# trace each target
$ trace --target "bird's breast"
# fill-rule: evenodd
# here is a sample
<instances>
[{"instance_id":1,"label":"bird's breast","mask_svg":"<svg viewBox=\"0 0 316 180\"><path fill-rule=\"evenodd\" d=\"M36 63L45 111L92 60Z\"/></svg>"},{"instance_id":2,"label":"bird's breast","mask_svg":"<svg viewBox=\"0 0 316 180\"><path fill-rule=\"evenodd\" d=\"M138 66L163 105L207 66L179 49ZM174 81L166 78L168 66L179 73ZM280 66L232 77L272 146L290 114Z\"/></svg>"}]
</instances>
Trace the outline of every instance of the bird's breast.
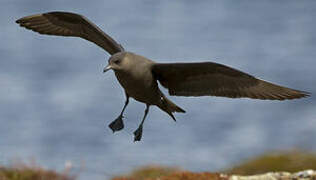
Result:
<instances>
[{"instance_id":1,"label":"bird's breast","mask_svg":"<svg viewBox=\"0 0 316 180\"><path fill-rule=\"evenodd\" d=\"M115 72L115 74L119 82L124 89L127 94L137 100L144 103L153 104L159 99L158 86L151 73L152 72L148 72L144 71L145 72L133 72L135 73L128 72L130 73L124 72Z\"/></svg>"}]
</instances>

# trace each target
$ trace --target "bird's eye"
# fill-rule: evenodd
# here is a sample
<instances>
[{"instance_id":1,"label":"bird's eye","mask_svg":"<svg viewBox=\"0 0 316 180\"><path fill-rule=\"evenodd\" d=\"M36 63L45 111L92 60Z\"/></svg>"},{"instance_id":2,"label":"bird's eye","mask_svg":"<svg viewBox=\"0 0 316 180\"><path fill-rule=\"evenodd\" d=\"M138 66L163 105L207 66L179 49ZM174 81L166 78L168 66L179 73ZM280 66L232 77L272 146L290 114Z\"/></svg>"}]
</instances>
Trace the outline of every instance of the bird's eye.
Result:
<instances>
[{"instance_id":1,"label":"bird's eye","mask_svg":"<svg viewBox=\"0 0 316 180\"><path fill-rule=\"evenodd\" d=\"M120 60L114 60L115 65L116 64L119 64L120 62Z\"/></svg>"}]
</instances>

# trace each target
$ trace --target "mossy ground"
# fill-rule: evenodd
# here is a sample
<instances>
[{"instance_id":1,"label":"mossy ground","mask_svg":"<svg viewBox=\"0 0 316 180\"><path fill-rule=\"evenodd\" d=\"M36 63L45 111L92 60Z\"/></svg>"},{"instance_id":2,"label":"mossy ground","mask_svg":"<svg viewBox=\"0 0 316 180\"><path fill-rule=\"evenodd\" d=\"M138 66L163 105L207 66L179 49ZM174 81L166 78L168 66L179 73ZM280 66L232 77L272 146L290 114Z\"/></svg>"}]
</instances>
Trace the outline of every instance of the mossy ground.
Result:
<instances>
[{"instance_id":1,"label":"mossy ground","mask_svg":"<svg viewBox=\"0 0 316 180\"><path fill-rule=\"evenodd\" d=\"M221 171L221 173L227 174L248 175L261 174L261 173L281 171L294 172L310 169L316 170L316 154L302 151L287 151L285 152L277 152L267 153L244 162L229 169ZM206 172L196 173L182 170L178 168L174 168L155 166L150 166L146 167L140 168L128 174L113 177L112 180L188 180L217 180L228 179L222 176L218 173L214 173L210 168L210 172ZM0 165L0 180L72 180L77 179L66 172L60 173L35 166L24 166L2 167Z\"/></svg>"},{"instance_id":2,"label":"mossy ground","mask_svg":"<svg viewBox=\"0 0 316 180\"><path fill-rule=\"evenodd\" d=\"M226 173L244 175L248 175L259 174L272 171L274 172L278 171L295 172L304 170L308 169L312 169L316 170L316 154L308 152L300 151L288 151L284 152L275 152L267 153L262 155L246 161L230 169L225 171Z\"/></svg>"},{"instance_id":3,"label":"mossy ground","mask_svg":"<svg viewBox=\"0 0 316 180\"><path fill-rule=\"evenodd\" d=\"M176 168L172 168L157 166L149 166L147 167L143 167L135 170L129 174L128 175L124 175L113 178L113 180L132 180L136 179L139 180L152 179L156 178L170 175L175 172L180 171Z\"/></svg>"},{"instance_id":4,"label":"mossy ground","mask_svg":"<svg viewBox=\"0 0 316 180\"><path fill-rule=\"evenodd\" d=\"M207 172L199 173L195 173L187 171L182 171L178 169L173 168L159 167L150 167L148 168L142 168L134 171L130 174L125 176L121 176L115 177L111 180L158 180L156 179L163 180L221 180L220 175L219 173L211 173Z\"/></svg>"},{"instance_id":5,"label":"mossy ground","mask_svg":"<svg viewBox=\"0 0 316 180\"><path fill-rule=\"evenodd\" d=\"M220 172L226 174L251 175L258 174L269 172L285 171L288 172L297 172L302 170L311 169L316 170L316 154L308 152L300 151L285 151L281 152L273 152L267 153L246 161L229 169ZM148 168L144 168L138 169L127 175L114 177L112 180L173 180L212 180L227 179L224 177L220 177L220 173L208 173L210 172L195 173L187 171L182 171L176 168L156 167L154 168L150 167Z\"/></svg>"},{"instance_id":6,"label":"mossy ground","mask_svg":"<svg viewBox=\"0 0 316 180\"><path fill-rule=\"evenodd\" d=\"M58 173L54 171L50 170L46 170L42 168L38 167L32 167L25 166L21 167L0 167L0 180L73 180L76 178L70 176L65 173Z\"/></svg>"}]
</instances>

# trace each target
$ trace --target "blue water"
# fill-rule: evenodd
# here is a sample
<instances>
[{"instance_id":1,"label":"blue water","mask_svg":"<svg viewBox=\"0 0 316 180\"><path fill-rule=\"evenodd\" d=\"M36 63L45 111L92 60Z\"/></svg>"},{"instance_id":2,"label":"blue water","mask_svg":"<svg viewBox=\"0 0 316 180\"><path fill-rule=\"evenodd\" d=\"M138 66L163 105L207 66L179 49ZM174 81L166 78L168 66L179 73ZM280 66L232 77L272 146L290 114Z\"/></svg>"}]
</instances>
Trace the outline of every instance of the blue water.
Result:
<instances>
[{"instance_id":1,"label":"blue water","mask_svg":"<svg viewBox=\"0 0 316 180\"><path fill-rule=\"evenodd\" d=\"M144 126L143 140L137 144L133 142L133 131L138 127L146 106L132 100L126 110L125 129L121 132L113 134L107 125L118 116L125 101L124 92L116 80L113 73L102 74L103 67L107 64L108 54L93 44L77 38L69 38L45 36L20 28L13 22L18 18L36 13L58 10L77 12L86 16L125 47L126 50L134 52L160 62L184 62L213 61L231 66L263 79L293 88L307 91L316 94L315 78L316 56L316 1L166 1L142 1L114 0L94 2L79 0L66 2L62 0L50 1L31 0L27 1L11 0L1 0L0 5L0 127L0 164L9 164L18 159L28 163L34 159L36 163L45 167L62 171L67 163L73 166L71 174L79 174L80 179L107 179L116 174L127 172L137 167L152 164L175 166L194 171L217 171L231 166L243 160L270 150L297 149L316 150L316 105L314 96L307 99L279 102L211 97L195 98L171 97L178 105L187 110L187 114L176 114L177 123L155 107L151 109Z\"/></svg>"}]
</instances>

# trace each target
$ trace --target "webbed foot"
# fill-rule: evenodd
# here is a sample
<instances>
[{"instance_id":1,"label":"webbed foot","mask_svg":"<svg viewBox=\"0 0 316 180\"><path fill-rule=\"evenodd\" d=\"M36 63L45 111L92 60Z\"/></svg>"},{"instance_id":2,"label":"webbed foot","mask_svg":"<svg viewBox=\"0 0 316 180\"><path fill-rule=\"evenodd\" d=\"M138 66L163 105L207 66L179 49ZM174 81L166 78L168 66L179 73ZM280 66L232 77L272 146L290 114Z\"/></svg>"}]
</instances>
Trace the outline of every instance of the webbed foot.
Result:
<instances>
[{"instance_id":1,"label":"webbed foot","mask_svg":"<svg viewBox=\"0 0 316 180\"><path fill-rule=\"evenodd\" d=\"M122 115L119 115L114 121L109 124L109 128L113 131L114 134L114 132L122 130L124 128L123 117Z\"/></svg>"},{"instance_id":2,"label":"webbed foot","mask_svg":"<svg viewBox=\"0 0 316 180\"><path fill-rule=\"evenodd\" d=\"M141 124L135 132L134 130L134 134L135 138L134 136L134 142L139 141L141 140L142 136L143 127Z\"/></svg>"}]
</instances>

